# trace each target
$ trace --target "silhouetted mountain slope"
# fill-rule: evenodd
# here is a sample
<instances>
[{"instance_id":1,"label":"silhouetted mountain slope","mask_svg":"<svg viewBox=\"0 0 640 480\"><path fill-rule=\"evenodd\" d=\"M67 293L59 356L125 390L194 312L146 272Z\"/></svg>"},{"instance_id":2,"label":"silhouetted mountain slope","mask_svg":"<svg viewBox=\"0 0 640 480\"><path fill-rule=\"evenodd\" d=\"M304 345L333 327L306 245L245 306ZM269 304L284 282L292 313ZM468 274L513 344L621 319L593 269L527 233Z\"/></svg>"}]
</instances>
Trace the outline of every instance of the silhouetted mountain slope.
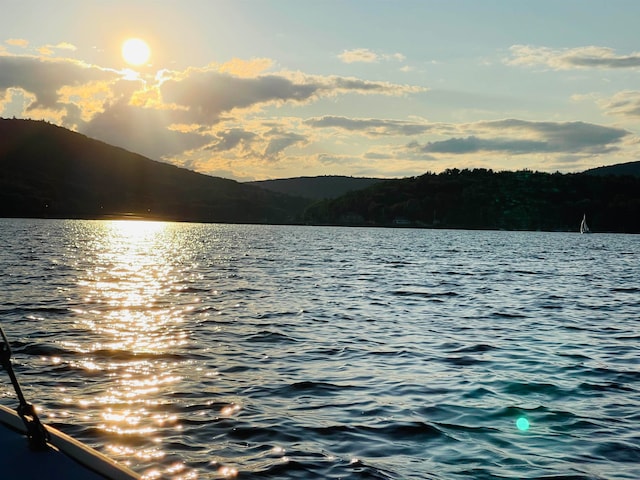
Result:
<instances>
[{"instance_id":1,"label":"silhouetted mountain slope","mask_svg":"<svg viewBox=\"0 0 640 480\"><path fill-rule=\"evenodd\" d=\"M247 184L255 185L268 190L295 196L319 200L339 197L351 191L363 189L386 179L372 178L340 176L317 176L315 177L303 177L247 182Z\"/></svg>"},{"instance_id":2,"label":"silhouetted mountain slope","mask_svg":"<svg viewBox=\"0 0 640 480\"><path fill-rule=\"evenodd\" d=\"M287 223L302 219L302 213L309 201L226 179L211 177L152 160L41 121L0 119L0 216L76 218L98 218L127 215L182 221L267 223ZM281 187L290 191L302 188L305 195L326 197L338 194L341 188L359 187L370 180L375 183L334 199L319 201L304 211L304 222L317 224L365 225L527 230L576 230L585 212L592 230L640 233L640 177L617 174L634 170L635 163L603 168L616 174L604 176L599 168L596 174L548 174L528 171L495 173L489 170L448 170L438 175L429 173L416 177L395 180L357 179L346 177L318 177L254 183Z\"/></svg>"},{"instance_id":3,"label":"silhouetted mountain slope","mask_svg":"<svg viewBox=\"0 0 640 480\"><path fill-rule=\"evenodd\" d=\"M594 175L630 175L640 177L640 161L636 161L608 166L599 167L587 170L583 173Z\"/></svg>"},{"instance_id":4,"label":"silhouetted mountain slope","mask_svg":"<svg viewBox=\"0 0 640 480\"><path fill-rule=\"evenodd\" d=\"M150 159L41 121L0 119L0 216L88 218L128 214L140 216L185 221L222 222L258 222L279 223L291 221L305 206L305 201L230 180L208 176Z\"/></svg>"},{"instance_id":5,"label":"silhouetted mountain slope","mask_svg":"<svg viewBox=\"0 0 640 480\"><path fill-rule=\"evenodd\" d=\"M495 173L486 169L464 170L451 169L437 175L429 173L418 177L387 181L336 199L319 202L308 208L304 218L308 223L319 224L397 226L425 226L445 228L569 231L576 231L584 213L592 230L603 231L640 233L640 178L629 176L603 176L579 174L550 174L527 171Z\"/></svg>"}]
</instances>

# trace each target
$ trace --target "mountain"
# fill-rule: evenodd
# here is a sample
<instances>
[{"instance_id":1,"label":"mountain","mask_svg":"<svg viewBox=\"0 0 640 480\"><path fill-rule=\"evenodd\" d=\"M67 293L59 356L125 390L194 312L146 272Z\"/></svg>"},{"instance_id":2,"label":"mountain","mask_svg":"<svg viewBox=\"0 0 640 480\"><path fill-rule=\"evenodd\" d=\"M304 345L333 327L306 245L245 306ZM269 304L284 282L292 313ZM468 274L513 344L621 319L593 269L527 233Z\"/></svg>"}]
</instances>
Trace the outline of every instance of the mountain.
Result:
<instances>
[{"instance_id":1,"label":"mountain","mask_svg":"<svg viewBox=\"0 0 640 480\"><path fill-rule=\"evenodd\" d=\"M135 217L181 221L244 223L295 223L353 225L522 230L576 230L584 213L593 231L640 233L640 176L620 175L621 172L633 172L640 162L604 167L579 174L550 174L530 171L498 172L483 169L465 170L450 169L439 174L427 173L421 176L392 180L368 179L333 176L276 180L246 184L201 174L147 158L41 121L0 119L0 217L100 218ZM299 194L295 198L281 191Z\"/></svg>"},{"instance_id":2,"label":"mountain","mask_svg":"<svg viewBox=\"0 0 640 480\"><path fill-rule=\"evenodd\" d=\"M437 227L442 228L566 231L577 231L584 213L593 231L640 233L640 178L629 176L604 176L581 174L552 174L528 171L508 172L495 172L483 169L465 170L450 169L440 174L429 173L416 177L386 181L362 190L349 193L341 197L316 203L305 211L305 222L312 224Z\"/></svg>"},{"instance_id":3,"label":"mountain","mask_svg":"<svg viewBox=\"0 0 640 480\"><path fill-rule=\"evenodd\" d=\"M634 161L636 162L631 162L619 164L608 166L599 167L587 170L583 173L594 175L629 175L633 176L640 177L640 161Z\"/></svg>"},{"instance_id":4,"label":"mountain","mask_svg":"<svg viewBox=\"0 0 640 480\"><path fill-rule=\"evenodd\" d=\"M295 196L317 200L336 198L341 196L349 192L363 189L385 180L377 178L339 176L317 176L315 177L303 177L246 182L248 184L256 186L272 191Z\"/></svg>"},{"instance_id":5,"label":"mountain","mask_svg":"<svg viewBox=\"0 0 640 480\"><path fill-rule=\"evenodd\" d=\"M302 212L308 201L225 179L208 176L147 158L42 121L10 119L0 119L0 216L13 217L96 218L128 216L183 221L257 223L287 223L295 220Z\"/></svg>"}]
</instances>

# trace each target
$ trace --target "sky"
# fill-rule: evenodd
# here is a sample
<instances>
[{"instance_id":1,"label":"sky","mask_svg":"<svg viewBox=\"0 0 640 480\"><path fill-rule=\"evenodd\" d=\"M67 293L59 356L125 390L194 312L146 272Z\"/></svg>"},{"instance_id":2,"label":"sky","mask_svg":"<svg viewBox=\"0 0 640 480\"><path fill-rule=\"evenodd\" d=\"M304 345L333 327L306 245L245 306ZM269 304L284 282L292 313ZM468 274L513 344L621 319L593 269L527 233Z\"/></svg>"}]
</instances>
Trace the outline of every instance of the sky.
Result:
<instances>
[{"instance_id":1,"label":"sky","mask_svg":"<svg viewBox=\"0 0 640 480\"><path fill-rule=\"evenodd\" d=\"M455 168L574 172L593 167L640 160L640 3L636 0L160 0L64 0L3 0L0 22L0 117L41 119L157 160L211 175L243 181L322 175L398 178ZM133 37L146 41L151 55L139 66L122 56L122 44Z\"/></svg>"}]
</instances>

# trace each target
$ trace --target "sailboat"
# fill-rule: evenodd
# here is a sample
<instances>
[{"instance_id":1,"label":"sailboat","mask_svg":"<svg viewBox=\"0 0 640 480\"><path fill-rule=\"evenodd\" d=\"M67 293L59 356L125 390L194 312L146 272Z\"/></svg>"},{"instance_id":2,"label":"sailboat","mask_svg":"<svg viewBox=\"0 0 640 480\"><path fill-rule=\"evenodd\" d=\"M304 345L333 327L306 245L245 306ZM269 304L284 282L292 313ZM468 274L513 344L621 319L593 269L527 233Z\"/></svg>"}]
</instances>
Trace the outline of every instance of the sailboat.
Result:
<instances>
[{"instance_id":1,"label":"sailboat","mask_svg":"<svg viewBox=\"0 0 640 480\"><path fill-rule=\"evenodd\" d=\"M586 221L586 214L584 214L580 226L580 233L584 233L583 234L587 233L591 233Z\"/></svg>"}]
</instances>

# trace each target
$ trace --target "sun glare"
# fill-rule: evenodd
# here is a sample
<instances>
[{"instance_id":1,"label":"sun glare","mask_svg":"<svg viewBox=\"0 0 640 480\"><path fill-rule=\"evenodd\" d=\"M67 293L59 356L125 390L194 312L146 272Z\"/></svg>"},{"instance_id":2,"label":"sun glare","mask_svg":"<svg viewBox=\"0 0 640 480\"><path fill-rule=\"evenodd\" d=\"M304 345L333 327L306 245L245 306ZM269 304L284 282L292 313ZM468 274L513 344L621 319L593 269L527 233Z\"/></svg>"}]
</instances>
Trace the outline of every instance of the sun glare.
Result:
<instances>
[{"instance_id":1,"label":"sun glare","mask_svg":"<svg viewBox=\"0 0 640 480\"><path fill-rule=\"evenodd\" d=\"M129 64L135 66L139 66L144 64L150 59L151 51L148 45L145 41L138 38L130 38L125 41L122 46L122 58Z\"/></svg>"}]
</instances>

